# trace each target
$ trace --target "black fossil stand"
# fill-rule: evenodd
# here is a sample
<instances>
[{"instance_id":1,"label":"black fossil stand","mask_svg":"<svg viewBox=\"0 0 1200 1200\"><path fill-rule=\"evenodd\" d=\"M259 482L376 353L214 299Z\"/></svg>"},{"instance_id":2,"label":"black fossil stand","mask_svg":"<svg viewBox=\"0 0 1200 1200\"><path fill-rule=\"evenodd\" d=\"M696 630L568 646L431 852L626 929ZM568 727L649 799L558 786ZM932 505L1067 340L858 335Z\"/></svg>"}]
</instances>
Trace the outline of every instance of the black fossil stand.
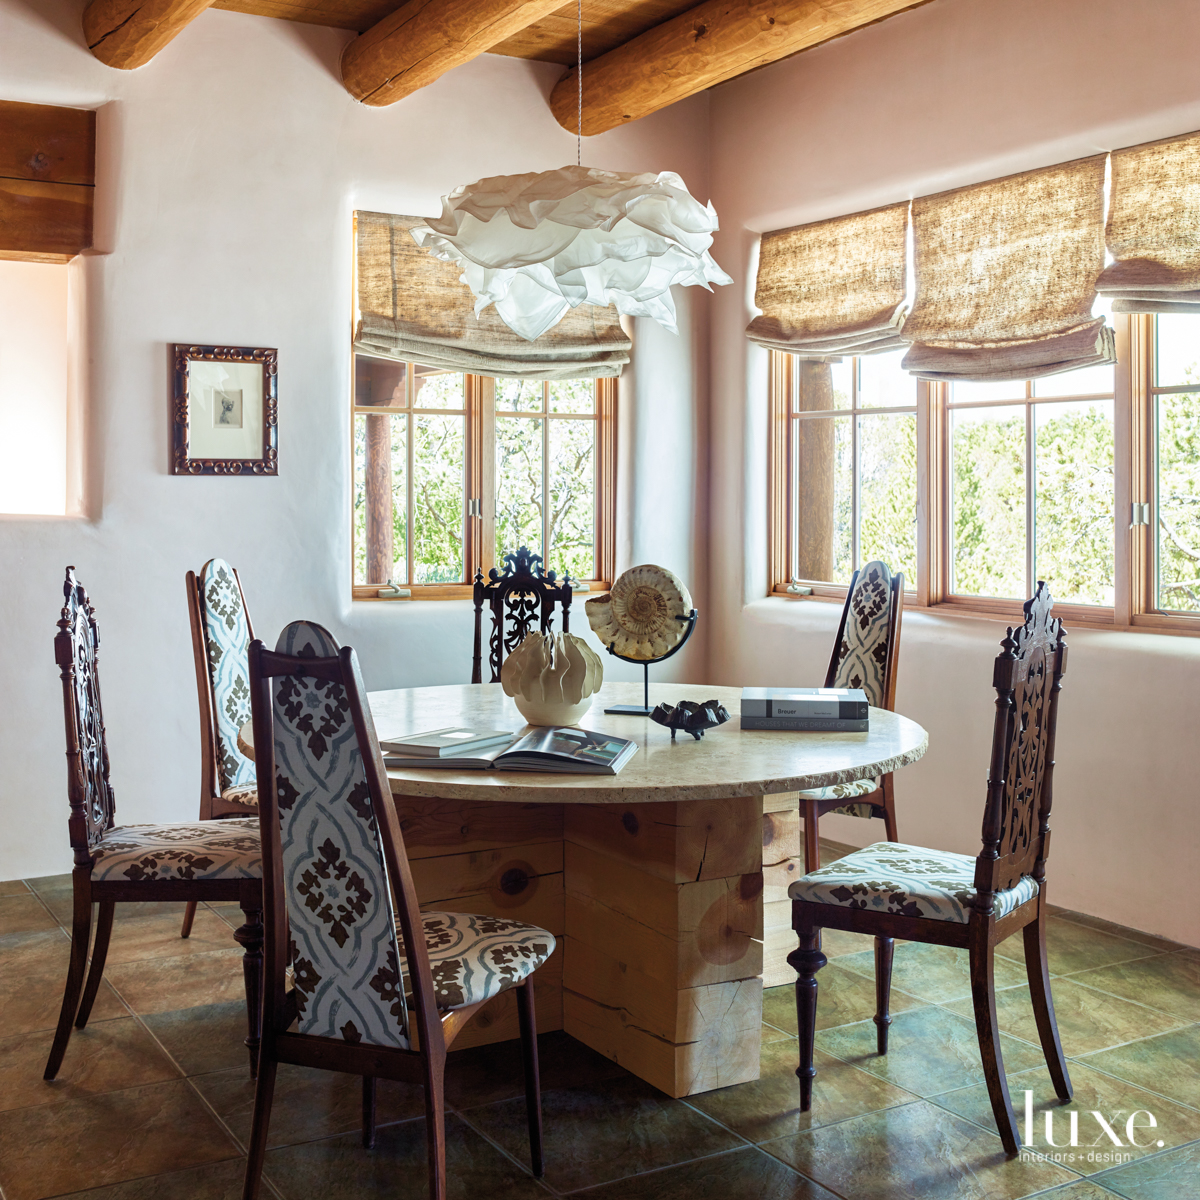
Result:
<instances>
[{"instance_id":1,"label":"black fossil stand","mask_svg":"<svg viewBox=\"0 0 1200 1200\"><path fill-rule=\"evenodd\" d=\"M644 701L643 706L631 705L615 705L604 709L606 714L639 716L650 716L653 710L649 704L648 685L648 671L650 665L664 661L680 651L690 638L698 616L698 611L693 607L686 616L678 616L674 619L688 623L681 641L663 656L649 660L634 659L616 653L610 644L606 649L609 654L623 661L643 665Z\"/></svg>"}]
</instances>

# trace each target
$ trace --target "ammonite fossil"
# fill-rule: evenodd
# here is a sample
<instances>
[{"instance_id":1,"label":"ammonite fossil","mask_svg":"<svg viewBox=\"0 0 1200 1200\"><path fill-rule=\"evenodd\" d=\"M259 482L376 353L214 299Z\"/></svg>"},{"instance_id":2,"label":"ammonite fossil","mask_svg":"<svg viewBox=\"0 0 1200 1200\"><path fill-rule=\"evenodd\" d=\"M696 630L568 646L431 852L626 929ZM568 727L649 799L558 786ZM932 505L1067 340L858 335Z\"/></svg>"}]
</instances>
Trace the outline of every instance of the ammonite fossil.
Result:
<instances>
[{"instance_id":1,"label":"ammonite fossil","mask_svg":"<svg viewBox=\"0 0 1200 1200\"><path fill-rule=\"evenodd\" d=\"M630 568L617 579L609 593L586 601L585 609L591 627L606 647L627 658L647 661L661 658L680 644L688 630L688 622L679 618L687 617L692 609L692 601L687 588L677 576L660 566L647 564Z\"/></svg>"}]
</instances>

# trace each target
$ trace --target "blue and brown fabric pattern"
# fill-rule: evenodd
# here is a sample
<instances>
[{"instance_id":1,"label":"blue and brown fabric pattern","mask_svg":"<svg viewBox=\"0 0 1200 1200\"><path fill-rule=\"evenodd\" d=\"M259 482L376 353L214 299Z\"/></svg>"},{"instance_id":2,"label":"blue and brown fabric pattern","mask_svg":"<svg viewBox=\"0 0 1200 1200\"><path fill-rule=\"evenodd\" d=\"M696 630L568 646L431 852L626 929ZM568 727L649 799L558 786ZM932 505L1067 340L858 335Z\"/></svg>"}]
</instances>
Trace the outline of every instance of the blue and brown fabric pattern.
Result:
<instances>
[{"instance_id":1,"label":"blue and brown fabric pattern","mask_svg":"<svg viewBox=\"0 0 1200 1200\"><path fill-rule=\"evenodd\" d=\"M881 787L879 778L864 779L813 789L802 790L798 793L801 801L808 799L820 800L833 799L850 799L877 791ZM831 812L868 818L878 814L871 803L851 803L831 810Z\"/></svg>"},{"instance_id":2,"label":"blue and brown fabric pattern","mask_svg":"<svg viewBox=\"0 0 1200 1200\"><path fill-rule=\"evenodd\" d=\"M237 744L238 730L251 718L248 673L249 626L239 587L231 567L223 559L215 558L204 565L199 576L202 621L215 706L219 787L222 797L246 804L257 804L257 794L248 799L244 789L254 787L256 779L254 763L242 753Z\"/></svg>"},{"instance_id":3,"label":"blue and brown fabric pattern","mask_svg":"<svg viewBox=\"0 0 1200 1200\"><path fill-rule=\"evenodd\" d=\"M863 689L869 705L880 707L884 701L884 672L888 651L888 635L891 601L891 574L887 566L879 561L871 561L861 569L850 597L849 606L838 652L838 661L831 687Z\"/></svg>"},{"instance_id":4,"label":"blue and brown fabric pattern","mask_svg":"<svg viewBox=\"0 0 1200 1200\"><path fill-rule=\"evenodd\" d=\"M114 827L107 831L94 848L93 880L203 880L261 878L262 870L258 820L254 817L237 817L224 820L187 824L133 825Z\"/></svg>"},{"instance_id":5,"label":"blue and brown fabric pattern","mask_svg":"<svg viewBox=\"0 0 1200 1200\"><path fill-rule=\"evenodd\" d=\"M976 859L972 856L884 841L853 853L804 876L790 885L789 895L793 900L877 911L922 918L967 923L977 894L974 884ZM1023 876L1017 886L995 894L994 916L998 919L1037 896L1039 886L1031 876Z\"/></svg>"}]
</instances>

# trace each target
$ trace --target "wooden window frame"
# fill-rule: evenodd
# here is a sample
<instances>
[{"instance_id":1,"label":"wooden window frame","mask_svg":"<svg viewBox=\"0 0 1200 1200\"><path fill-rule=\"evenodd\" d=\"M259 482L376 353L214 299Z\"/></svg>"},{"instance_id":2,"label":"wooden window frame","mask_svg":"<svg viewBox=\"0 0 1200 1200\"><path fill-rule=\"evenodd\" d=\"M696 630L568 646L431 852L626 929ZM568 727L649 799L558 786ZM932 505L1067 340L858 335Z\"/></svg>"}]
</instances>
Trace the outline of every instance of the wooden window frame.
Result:
<instances>
[{"instance_id":1,"label":"wooden window frame","mask_svg":"<svg viewBox=\"0 0 1200 1200\"><path fill-rule=\"evenodd\" d=\"M1154 388L1154 319L1150 314L1114 317L1118 362L1114 370L1114 604L1110 607L1056 602L1056 612L1072 626L1200 636L1200 614L1156 609L1154 524L1131 525L1132 504L1149 504L1155 513L1155 395L1179 388ZM905 603L947 614L996 619L1011 623L1020 620L1022 601L956 595L950 592L950 506L949 385L915 380L916 393L918 469L917 490L917 580ZM793 474L791 423L796 360L789 354L771 350L768 383L768 593L792 600L845 601L846 585L795 578L791 571L796 498L791 493Z\"/></svg>"},{"instance_id":2,"label":"wooden window frame","mask_svg":"<svg viewBox=\"0 0 1200 1200\"><path fill-rule=\"evenodd\" d=\"M453 600L470 598L473 594L472 578L477 565L486 573L496 564L495 533L495 379L464 372L465 388L464 506L478 499L479 513L464 513L464 569L467 579L460 583L400 585L411 593L408 597L380 596L381 585L354 583L354 517L351 505L351 545L350 570L353 601ZM615 574L617 469L617 379L596 379L596 458L595 462L596 512L595 545L596 578L576 581L589 592L607 591ZM350 478L354 488L354 423L357 415L388 415L391 419L420 409L373 409L354 405L354 378L350 382ZM549 413L531 414L531 419L552 419Z\"/></svg>"}]
</instances>

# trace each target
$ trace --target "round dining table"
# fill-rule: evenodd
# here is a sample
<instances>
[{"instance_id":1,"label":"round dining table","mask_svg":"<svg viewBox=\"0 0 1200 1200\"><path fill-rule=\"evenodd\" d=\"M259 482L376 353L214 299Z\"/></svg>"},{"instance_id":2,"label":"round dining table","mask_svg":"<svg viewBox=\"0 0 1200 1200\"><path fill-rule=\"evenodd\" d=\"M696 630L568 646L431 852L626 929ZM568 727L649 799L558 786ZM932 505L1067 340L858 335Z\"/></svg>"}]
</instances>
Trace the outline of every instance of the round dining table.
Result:
<instances>
[{"instance_id":1,"label":"round dining table","mask_svg":"<svg viewBox=\"0 0 1200 1200\"><path fill-rule=\"evenodd\" d=\"M867 733L742 730L739 689L681 684L654 684L653 702L718 700L731 718L697 740L638 716L605 714L606 706L640 703L641 683L605 683L579 723L585 729L632 739L639 749L616 776L435 768L389 769L388 776L422 908L486 913L539 924L555 935L559 948L536 974L539 1030L561 1029L675 1097L758 1078L763 987L795 981L784 957L795 945L786 886L803 873L798 791L879 776L920 760L929 743L924 728L902 715L872 707ZM528 727L499 684L434 686L371 692L368 699L380 739L446 727L510 730L517 734ZM516 1006L490 1005L459 1037L456 1046L518 1037Z\"/></svg>"}]
</instances>

